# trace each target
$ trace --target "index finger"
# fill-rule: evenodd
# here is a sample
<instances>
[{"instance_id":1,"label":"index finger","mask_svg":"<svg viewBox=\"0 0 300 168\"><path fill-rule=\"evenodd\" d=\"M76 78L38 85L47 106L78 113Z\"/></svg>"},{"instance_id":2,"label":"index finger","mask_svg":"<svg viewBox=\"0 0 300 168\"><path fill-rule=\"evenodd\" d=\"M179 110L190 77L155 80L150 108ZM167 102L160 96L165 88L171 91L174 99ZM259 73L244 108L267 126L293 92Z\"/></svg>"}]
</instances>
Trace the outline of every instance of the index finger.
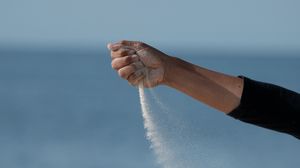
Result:
<instances>
[{"instance_id":1,"label":"index finger","mask_svg":"<svg viewBox=\"0 0 300 168\"><path fill-rule=\"evenodd\" d=\"M146 47L146 44L143 43L138 41L131 41L124 40L120 41L116 43L110 43L106 46L111 50L114 51L119 49L119 48L123 46L124 47L125 47L136 50L137 51L138 51Z\"/></svg>"}]
</instances>

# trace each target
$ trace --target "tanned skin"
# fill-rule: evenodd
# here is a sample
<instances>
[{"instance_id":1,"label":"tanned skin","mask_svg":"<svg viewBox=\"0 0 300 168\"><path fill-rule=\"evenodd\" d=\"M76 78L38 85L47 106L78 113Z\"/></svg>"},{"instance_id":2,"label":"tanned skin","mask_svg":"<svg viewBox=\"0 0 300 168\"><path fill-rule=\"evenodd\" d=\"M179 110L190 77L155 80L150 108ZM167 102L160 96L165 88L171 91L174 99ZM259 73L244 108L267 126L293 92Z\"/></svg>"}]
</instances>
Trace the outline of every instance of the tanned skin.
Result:
<instances>
[{"instance_id":1,"label":"tanned skin","mask_svg":"<svg viewBox=\"0 0 300 168\"><path fill-rule=\"evenodd\" d=\"M118 72L119 76L125 79L132 85L137 85L142 83L144 87L154 87L158 85L165 85L182 92L226 114L230 113L233 110L239 105L243 89L243 79L204 68L193 64L172 56L170 56L147 44L136 41L129 41L123 40L119 42L108 44L108 48L111 52L112 61L111 63L112 67Z\"/></svg>"}]
</instances>

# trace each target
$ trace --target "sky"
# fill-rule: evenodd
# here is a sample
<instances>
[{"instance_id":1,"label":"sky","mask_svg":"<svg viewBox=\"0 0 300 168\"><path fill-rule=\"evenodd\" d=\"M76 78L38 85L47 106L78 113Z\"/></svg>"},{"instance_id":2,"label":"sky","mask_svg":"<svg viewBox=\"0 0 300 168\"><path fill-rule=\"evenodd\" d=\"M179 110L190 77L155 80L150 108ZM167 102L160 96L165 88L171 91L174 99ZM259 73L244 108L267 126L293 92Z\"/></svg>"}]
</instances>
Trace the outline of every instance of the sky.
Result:
<instances>
[{"instance_id":1,"label":"sky","mask_svg":"<svg viewBox=\"0 0 300 168\"><path fill-rule=\"evenodd\" d=\"M49 0L1 0L0 5L0 45L51 45L68 46L72 45L91 46L97 46L103 43L123 39L137 40L141 41L152 42L156 44L176 46L186 46L231 47L262 48L267 47L289 49L300 49L300 24L299 20L300 12L299 8L300 1L292 0L226 0L211 0L207 1L199 0L190 0L186 1L176 0L153 0L149 1L141 0Z\"/></svg>"}]
</instances>

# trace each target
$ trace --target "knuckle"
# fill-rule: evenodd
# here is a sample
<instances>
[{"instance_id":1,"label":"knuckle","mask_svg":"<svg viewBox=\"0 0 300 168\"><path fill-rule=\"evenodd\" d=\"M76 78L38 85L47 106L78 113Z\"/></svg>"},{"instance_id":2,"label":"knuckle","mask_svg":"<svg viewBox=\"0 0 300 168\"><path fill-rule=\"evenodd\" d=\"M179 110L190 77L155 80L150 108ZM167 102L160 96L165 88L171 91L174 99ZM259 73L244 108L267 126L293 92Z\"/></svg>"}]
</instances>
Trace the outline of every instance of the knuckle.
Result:
<instances>
[{"instance_id":1,"label":"knuckle","mask_svg":"<svg viewBox=\"0 0 300 168\"><path fill-rule=\"evenodd\" d=\"M131 55L132 62L135 62L139 61L139 56L135 54L133 55Z\"/></svg>"},{"instance_id":2,"label":"knuckle","mask_svg":"<svg viewBox=\"0 0 300 168\"><path fill-rule=\"evenodd\" d=\"M132 59L130 56L126 56L125 58L124 56L124 63L127 64L131 63Z\"/></svg>"},{"instance_id":3,"label":"knuckle","mask_svg":"<svg viewBox=\"0 0 300 168\"><path fill-rule=\"evenodd\" d=\"M117 69L118 67L115 61L113 61L111 62L111 66L113 69Z\"/></svg>"},{"instance_id":4,"label":"knuckle","mask_svg":"<svg viewBox=\"0 0 300 168\"><path fill-rule=\"evenodd\" d=\"M126 74L123 70L119 70L118 73L120 77L125 78L126 78Z\"/></svg>"}]
</instances>

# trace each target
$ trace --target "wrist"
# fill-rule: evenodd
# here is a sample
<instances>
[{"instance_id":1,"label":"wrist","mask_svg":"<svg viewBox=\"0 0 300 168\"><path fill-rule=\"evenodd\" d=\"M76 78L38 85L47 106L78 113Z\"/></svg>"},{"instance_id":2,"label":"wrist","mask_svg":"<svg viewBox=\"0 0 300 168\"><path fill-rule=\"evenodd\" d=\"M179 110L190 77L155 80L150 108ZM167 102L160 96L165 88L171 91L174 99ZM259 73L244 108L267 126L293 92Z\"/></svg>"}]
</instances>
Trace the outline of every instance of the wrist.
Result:
<instances>
[{"instance_id":1,"label":"wrist","mask_svg":"<svg viewBox=\"0 0 300 168\"><path fill-rule=\"evenodd\" d=\"M180 59L176 57L171 56L167 56L165 60L164 61L164 75L163 79L162 84L172 87L176 81L176 79L179 75L180 77L180 69L182 69L183 60Z\"/></svg>"}]
</instances>

